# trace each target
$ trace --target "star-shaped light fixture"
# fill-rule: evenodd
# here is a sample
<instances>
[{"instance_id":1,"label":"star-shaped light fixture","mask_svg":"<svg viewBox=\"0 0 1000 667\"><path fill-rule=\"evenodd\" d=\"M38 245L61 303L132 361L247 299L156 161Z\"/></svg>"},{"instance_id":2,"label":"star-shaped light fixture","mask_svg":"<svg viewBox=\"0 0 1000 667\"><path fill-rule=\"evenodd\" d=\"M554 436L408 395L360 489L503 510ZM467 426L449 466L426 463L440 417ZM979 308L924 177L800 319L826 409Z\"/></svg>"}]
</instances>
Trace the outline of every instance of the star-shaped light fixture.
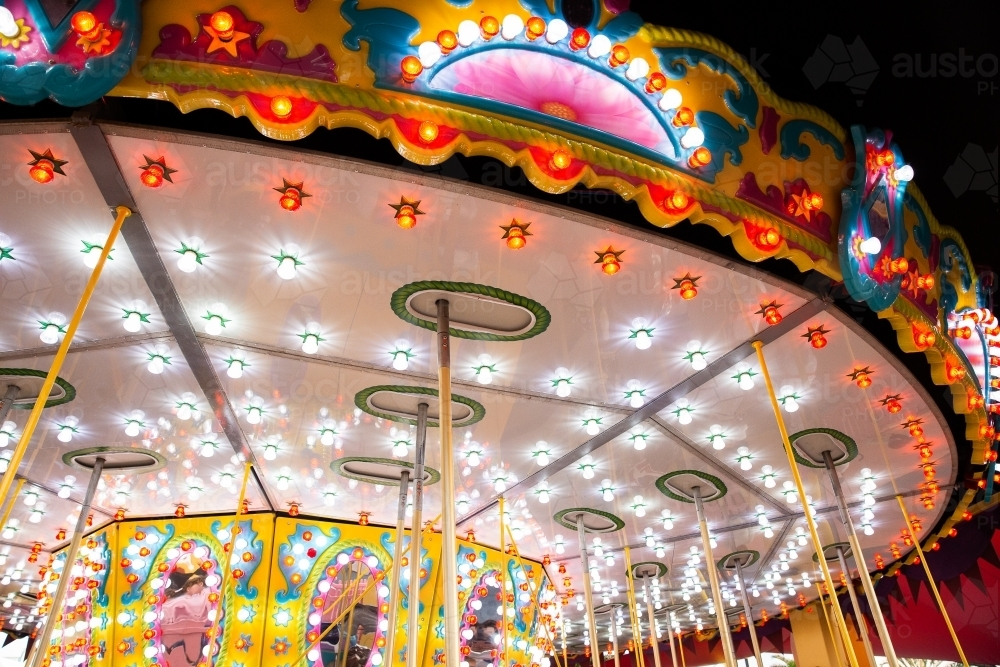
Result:
<instances>
[{"instance_id":1,"label":"star-shaped light fixture","mask_svg":"<svg viewBox=\"0 0 1000 667\"><path fill-rule=\"evenodd\" d=\"M210 54L223 49L234 59L238 57L237 50L239 42L249 38L251 34L235 30L235 23L232 15L224 11L219 11L212 15L208 25L202 26L204 30L212 39L205 52Z\"/></svg>"},{"instance_id":2,"label":"star-shaped light fixture","mask_svg":"<svg viewBox=\"0 0 1000 667\"><path fill-rule=\"evenodd\" d=\"M290 211L298 210L301 207L303 199L312 196L303 190L304 182L293 183L283 178L283 185L272 189L282 194L279 203L283 209Z\"/></svg>"},{"instance_id":3,"label":"star-shaped light fixture","mask_svg":"<svg viewBox=\"0 0 1000 667\"><path fill-rule=\"evenodd\" d=\"M594 251L598 258L594 263L602 265L602 271L608 275L614 275L620 270L622 261L621 256L626 250L614 250L613 246L609 245L604 251Z\"/></svg>"},{"instance_id":4,"label":"star-shaped light fixture","mask_svg":"<svg viewBox=\"0 0 1000 667\"><path fill-rule=\"evenodd\" d=\"M417 221L416 216L426 214L418 208L422 200L411 200L401 195L399 204L389 204L396 212L394 218L399 226L404 229L410 229L417 225Z\"/></svg>"},{"instance_id":5,"label":"star-shaped light fixture","mask_svg":"<svg viewBox=\"0 0 1000 667\"><path fill-rule=\"evenodd\" d=\"M531 222L521 223L517 219L513 219L510 225L506 226L501 225L500 227L505 232L502 238L510 249L520 249L526 246L526 237L534 234L526 230L532 224Z\"/></svg>"},{"instance_id":6,"label":"star-shaped light fixture","mask_svg":"<svg viewBox=\"0 0 1000 667\"><path fill-rule=\"evenodd\" d=\"M140 176L141 182L146 186L152 188L157 188L161 186L164 181L173 183L171 175L178 171L168 167L163 156L155 159L142 155L146 163L138 167L143 170Z\"/></svg>"}]
</instances>

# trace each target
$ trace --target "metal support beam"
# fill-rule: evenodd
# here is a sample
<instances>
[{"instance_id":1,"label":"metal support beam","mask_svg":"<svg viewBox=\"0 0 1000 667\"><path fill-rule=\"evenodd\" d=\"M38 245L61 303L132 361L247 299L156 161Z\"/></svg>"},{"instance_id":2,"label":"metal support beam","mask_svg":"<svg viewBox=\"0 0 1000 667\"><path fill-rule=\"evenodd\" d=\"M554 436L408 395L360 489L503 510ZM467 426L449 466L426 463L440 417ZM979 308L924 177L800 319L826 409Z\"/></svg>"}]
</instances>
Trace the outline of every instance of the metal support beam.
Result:
<instances>
[{"instance_id":1,"label":"metal support beam","mask_svg":"<svg viewBox=\"0 0 1000 667\"><path fill-rule=\"evenodd\" d=\"M109 206L127 206L133 213L123 225L121 233L168 327L233 449L247 461L253 463L252 473L259 491L272 511L277 506L259 477L256 459L238 422L236 414L208 354L200 343L178 293L163 263L161 256L126 184L126 180L102 131L85 115L74 116L70 131L102 195Z\"/></svg>"}]
</instances>

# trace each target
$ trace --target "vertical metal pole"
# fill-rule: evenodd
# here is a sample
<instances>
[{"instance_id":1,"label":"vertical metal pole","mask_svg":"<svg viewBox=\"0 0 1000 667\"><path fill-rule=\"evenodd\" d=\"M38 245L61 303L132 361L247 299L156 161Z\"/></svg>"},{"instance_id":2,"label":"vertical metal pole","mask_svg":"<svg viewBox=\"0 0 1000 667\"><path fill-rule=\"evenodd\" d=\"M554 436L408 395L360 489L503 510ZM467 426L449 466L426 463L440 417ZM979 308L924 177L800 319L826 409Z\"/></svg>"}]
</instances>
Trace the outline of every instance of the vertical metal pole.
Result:
<instances>
[{"instance_id":1,"label":"vertical metal pole","mask_svg":"<svg viewBox=\"0 0 1000 667\"><path fill-rule=\"evenodd\" d=\"M678 667L677 653L674 646L674 633L672 625L669 624L670 618L668 613L667 621L668 623L668 640L671 653L672 667ZM678 645L680 642L680 636L678 633L677 640Z\"/></svg>"},{"instance_id":2,"label":"vertical metal pole","mask_svg":"<svg viewBox=\"0 0 1000 667\"><path fill-rule=\"evenodd\" d=\"M398 611L400 601L401 581L400 576L402 571L401 564L403 549L403 542L405 534L406 504L409 482L409 471L403 470L400 476L400 488L397 518L396 536L394 550L392 570L389 585L390 592L389 601L389 611L384 664L391 665L395 662L393 654L394 649Z\"/></svg>"},{"instance_id":3,"label":"vertical metal pole","mask_svg":"<svg viewBox=\"0 0 1000 667\"><path fill-rule=\"evenodd\" d=\"M90 511L92 502L105 465L105 459L98 456L94 466L70 545L67 549L65 563L60 576L57 589L52 601L44 629L42 634L38 641L38 649L34 654L33 667L39 667L48 651L52 633L56 623L61 621L64 609L66 593L82 538L87 527L87 518Z\"/></svg>"},{"instance_id":4,"label":"vertical metal pole","mask_svg":"<svg viewBox=\"0 0 1000 667\"><path fill-rule=\"evenodd\" d=\"M422 555L422 505L428 404L421 402L418 406L417 430L415 448L414 486L413 509L410 536L410 574L408 590L408 607L406 663L408 667L417 667L420 653L419 646L420 574Z\"/></svg>"},{"instance_id":5,"label":"vertical metal pole","mask_svg":"<svg viewBox=\"0 0 1000 667\"><path fill-rule=\"evenodd\" d=\"M500 554L501 570L500 574L501 614L502 649L502 657L498 665L510 665L509 640L507 608L507 570L505 516L505 499L502 494L499 498L500 546Z\"/></svg>"},{"instance_id":6,"label":"vertical metal pole","mask_svg":"<svg viewBox=\"0 0 1000 667\"><path fill-rule=\"evenodd\" d=\"M874 654L868 634L866 625L854 587L853 578L847 564L845 556L841 547L837 545L836 549L841 569L844 574L848 592L851 601L855 616L858 633L863 643L868 661L870 665L875 666Z\"/></svg>"},{"instance_id":7,"label":"vertical metal pole","mask_svg":"<svg viewBox=\"0 0 1000 667\"><path fill-rule=\"evenodd\" d=\"M747 591L746 583L743 576L742 567L740 561L736 558L736 569L743 600L744 612L746 617L757 667L764 667L762 660L759 643L756 633L752 612L752 608ZM873 661L871 667L875 667Z\"/></svg>"},{"instance_id":8,"label":"vertical metal pole","mask_svg":"<svg viewBox=\"0 0 1000 667\"><path fill-rule=\"evenodd\" d=\"M731 634L723 603L717 570L711 546L707 523L705 516L703 503L700 493L700 487L693 487L694 497L701 535L707 570L716 612L716 620L722 643L726 667L736 667L733 647L731 639Z\"/></svg>"},{"instance_id":9,"label":"vertical metal pole","mask_svg":"<svg viewBox=\"0 0 1000 667\"><path fill-rule=\"evenodd\" d=\"M659 653L659 646L656 633L656 629L653 606L648 585L649 577L643 577L643 590L646 603L651 647L653 652L654 664L655 667L661 667L661 663Z\"/></svg>"},{"instance_id":10,"label":"vertical metal pole","mask_svg":"<svg viewBox=\"0 0 1000 667\"><path fill-rule=\"evenodd\" d=\"M638 647L634 661L637 667L645 667L642 646L642 636L637 613L638 609L634 584L630 551L629 546L624 546L624 560L626 568L626 573L627 597L630 616L631 627L633 636L633 643Z\"/></svg>"},{"instance_id":11,"label":"vertical metal pole","mask_svg":"<svg viewBox=\"0 0 1000 667\"><path fill-rule=\"evenodd\" d=\"M62 341L59 346L35 403L29 415L18 443L14 450L6 472L0 481L0 498L7 497L27 448L66 356L77 329L91 298L106 261L125 219L131 215L131 211L122 205L116 208L116 219L108 236L97 263L93 269L75 310L68 324Z\"/></svg>"},{"instance_id":12,"label":"vertical metal pole","mask_svg":"<svg viewBox=\"0 0 1000 667\"><path fill-rule=\"evenodd\" d=\"M19 393L19 387L11 384L7 386L6 392L1 400L0 398L0 428L3 425Z\"/></svg>"},{"instance_id":13,"label":"vertical metal pole","mask_svg":"<svg viewBox=\"0 0 1000 667\"><path fill-rule=\"evenodd\" d=\"M460 615L457 582L457 547L453 449L452 442L452 425L449 304L447 300L437 300L437 330L439 369L438 375L439 395L439 427L441 450L442 522L442 556L443 594L445 598L445 647L444 656L446 665L460 665L459 628Z\"/></svg>"},{"instance_id":14,"label":"vertical metal pole","mask_svg":"<svg viewBox=\"0 0 1000 667\"><path fill-rule=\"evenodd\" d=\"M928 580L929 585L946 624L958 654L964 667L969 667L969 663L963 650L931 572L920 543L920 539L911 528L912 540ZM910 519L901 495L895 495L904 517L905 524L910 528Z\"/></svg>"},{"instance_id":15,"label":"vertical metal pole","mask_svg":"<svg viewBox=\"0 0 1000 667\"><path fill-rule=\"evenodd\" d=\"M620 662L619 649L617 637L617 626L615 608L611 607L609 614L611 639L612 639L613 655L614 663L615 667L620 667Z\"/></svg>"},{"instance_id":16,"label":"vertical metal pole","mask_svg":"<svg viewBox=\"0 0 1000 667\"><path fill-rule=\"evenodd\" d=\"M597 634L592 595L589 562L586 546L586 532L582 513L577 520L577 528L581 562L583 571L583 583L586 613L590 639L592 667L601 667L599 655L600 654L599 641Z\"/></svg>"},{"instance_id":17,"label":"vertical metal pole","mask_svg":"<svg viewBox=\"0 0 1000 667\"><path fill-rule=\"evenodd\" d=\"M791 471L799 499L802 504L808 529L827 588L831 595L835 595L835 586L826 561L822 556L823 550L818 534L814 517L806 499L804 487L788 434L763 352L763 343L755 340L752 344L756 352L772 408L782 441L787 461ZM856 655L850 641L839 604L832 604L834 615L851 667L859 667Z\"/></svg>"},{"instance_id":18,"label":"vertical metal pole","mask_svg":"<svg viewBox=\"0 0 1000 667\"><path fill-rule=\"evenodd\" d=\"M872 615L889 667L899 667L891 637L886 626L874 588L854 526L848 510L836 467L829 451L823 451L824 460L838 504L841 520L845 527L866 596L868 600ZM866 639L866 648L871 656L870 640Z\"/></svg>"}]
</instances>

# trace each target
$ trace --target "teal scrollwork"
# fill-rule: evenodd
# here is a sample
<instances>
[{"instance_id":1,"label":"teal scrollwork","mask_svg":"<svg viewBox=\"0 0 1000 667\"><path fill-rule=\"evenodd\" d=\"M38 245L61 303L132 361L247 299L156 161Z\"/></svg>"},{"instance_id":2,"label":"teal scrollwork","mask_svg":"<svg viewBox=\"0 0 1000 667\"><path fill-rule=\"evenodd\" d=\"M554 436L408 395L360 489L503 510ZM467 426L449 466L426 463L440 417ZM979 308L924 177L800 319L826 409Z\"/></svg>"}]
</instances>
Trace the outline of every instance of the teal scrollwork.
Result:
<instances>
[{"instance_id":1,"label":"teal scrollwork","mask_svg":"<svg viewBox=\"0 0 1000 667\"><path fill-rule=\"evenodd\" d=\"M788 122L783 125L779 133L781 149L781 159L787 159L792 158L799 161L804 161L809 158L811 152L809 146L799 141L802 134L808 133L821 143L831 148L836 159L841 160L845 158L845 148L841 141L825 128L812 121L801 119L796 119Z\"/></svg>"},{"instance_id":2,"label":"teal scrollwork","mask_svg":"<svg viewBox=\"0 0 1000 667\"><path fill-rule=\"evenodd\" d=\"M663 73L672 79L682 79L687 75L688 69L703 65L709 69L730 78L736 86L736 90L726 90L723 95L727 108L736 116L744 121L749 128L755 128L759 105L757 93L749 82L736 67L720 56L700 49L676 48L655 48L654 50L660 59Z\"/></svg>"}]
</instances>

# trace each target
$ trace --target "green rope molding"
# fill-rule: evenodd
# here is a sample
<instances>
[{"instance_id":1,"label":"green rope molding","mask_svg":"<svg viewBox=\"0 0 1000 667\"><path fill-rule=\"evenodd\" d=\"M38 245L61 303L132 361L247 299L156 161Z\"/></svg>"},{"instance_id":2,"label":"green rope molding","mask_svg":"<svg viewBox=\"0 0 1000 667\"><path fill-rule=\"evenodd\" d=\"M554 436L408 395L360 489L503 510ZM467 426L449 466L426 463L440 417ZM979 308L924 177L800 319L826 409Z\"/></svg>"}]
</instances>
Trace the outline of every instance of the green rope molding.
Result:
<instances>
[{"instance_id":1,"label":"green rope molding","mask_svg":"<svg viewBox=\"0 0 1000 667\"><path fill-rule=\"evenodd\" d=\"M721 479L711 474L693 470L679 470L664 475L656 480L655 485L660 492L672 499L687 503L694 503L694 501L675 493L666 486L666 482L670 479L681 475L688 474L698 477L710 483L715 487L717 495L710 497L702 497L703 502L709 502L720 499L728 493L728 489Z\"/></svg>"},{"instance_id":2,"label":"green rope molding","mask_svg":"<svg viewBox=\"0 0 1000 667\"><path fill-rule=\"evenodd\" d=\"M654 578L658 578L666 576L668 572L668 568L663 563L655 561L641 561L643 562L638 562L632 565L632 578L636 579L636 569L642 566L655 566L657 569L657 573Z\"/></svg>"},{"instance_id":3,"label":"green rope molding","mask_svg":"<svg viewBox=\"0 0 1000 667\"><path fill-rule=\"evenodd\" d=\"M330 463L331 470L344 477L368 483L390 486L400 486L398 481L387 480L349 472L343 469L344 465L353 462L372 463L413 470L415 465L403 460L374 457L345 457L335 460ZM440 472L426 465L423 470L428 474L429 478L423 482L424 487L437 483L441 477Z\"/></svg>"},{"instance_id":4,"label":"green rope molding","mask_svg":"<svg viewBox=\"0 0 1000 667\"><path fill-rule=\"evenodd\" d=\"M757 550L746 549L744 550L737 550L724 556L717 561L717 565L718 569L735 569L725 567L724 564L731 557L743 554L750 554L750 560L742 567L748 567L758 562L760 558L760 554Z\"/></svg>"},{"instance_id":5,"label":"green rope molding","mask_svg":"<svg viewBox=\"0 0 1000 667\"><path fill-rule=\"evenodd\" d=\"M75 399L76 395L76 390L71 384L62 378L57 376L54 384L63 390L63 396L55 398L49 398L43 407L48 408L67 403ZM47 378L47 372L38 370L18 368L0 368L0 376L30 377ZM12 408L17 409L33 409L34 403L28 404L15 398Z\"/></svg>"},{"instance_id":6,"label":"green rope molding","mask_svg":"<svg viewBox=\"0 0 1000 667\"><path fill-rule=\"evenodd\" d=\"M547 329L551 321L551 315L545 307L533 300L498 288L471 283L443 281L419 281L402 286L394 291L390 300L390 306L395 314L406 322L425 329L436 331L437 323L432 321L416 317L407 310L406 303L411 296L422 291L437 290L456 293L475 294L490 297L524 309L533 314L535 318L535 325L529 330L519 335L502 335L449 328L450 335L457 338L486 341L503 342L520 341L539 335Z\"/></svg>"},{"instance_id":7,"label":"green rope molding","mask_svg":"<svg viewBox=\"0 0 1000 667\"><path fill-rule=\"evenodd\" d=\"M820 433L829 435L843 444L847 451L846 457L835 461L835 467L849 462L855 459L858 453L858 449L855 441L845 434L834 429L824 428L811 428L794 433L789 436L789 442L793 445L792 449L796 462L804 466L817 469L825 469L825 465L818 465L806 458L802 456L794 446L795 441L799 438L811 434Z\"/></svg>"},{"instance_id":8,"label":"green rope molding","mask_svg":"<svg viewBox=\"0 0 1000 667\"><path fill-rule=\"evenodd\" d=\"M91 469L78 464L75 459L84 456L103 453L126 453L130 454L141 453L154 459L157 464L150 466L145 466L139 471L143 473L156 471L165 467L167 463L166 458L157 452L146 449L129 447L97 446L68 452L62 456L62 462L67 465L76 469L87 470ZM108 474L115 474L115 469L107 469ZM131 468L123 468L124 472Z\"/></svg>"},{"instance_id":9,"label":"green rope molding","mask_svg":"<svg viewBox=\"0 0 1000 667\"><path fill-rule=\"evenodd\" d=\"M581 512L599 516L609 520L616 527L612 530L598 531L585 530L585 532L611 533L623 529L625 525L624 521L620 518L613 514L599 510L583 507L575 507L562 510L556 513L553 518L560 525L568 529L577 530L577 523L571 523L565 519L567 514Z\"/></svg>"},{"instance_id":10,"label":"green rope molding","mask_svg":"<svg viewBox=\"0 0 1000 667\"><path fill-rule=\"evenodd\" d=\"M379 392L390 392L416 395L439 396L438 390L416 386L398 385L376 385L362 390L355 395L355 406L373 416L398 423L417 425L417 419L409 419L396 415L381 412L374 409L367 402L370 396ZM486 412L484 406L473 399L452 393L451 400L470 407L473 411L472 416L467 420L453 424L453 428L457 428L469 426L482 420ZM429 419L426 424L430 427L438 427L440 423Z\"/></svg>"}]
</instances>

